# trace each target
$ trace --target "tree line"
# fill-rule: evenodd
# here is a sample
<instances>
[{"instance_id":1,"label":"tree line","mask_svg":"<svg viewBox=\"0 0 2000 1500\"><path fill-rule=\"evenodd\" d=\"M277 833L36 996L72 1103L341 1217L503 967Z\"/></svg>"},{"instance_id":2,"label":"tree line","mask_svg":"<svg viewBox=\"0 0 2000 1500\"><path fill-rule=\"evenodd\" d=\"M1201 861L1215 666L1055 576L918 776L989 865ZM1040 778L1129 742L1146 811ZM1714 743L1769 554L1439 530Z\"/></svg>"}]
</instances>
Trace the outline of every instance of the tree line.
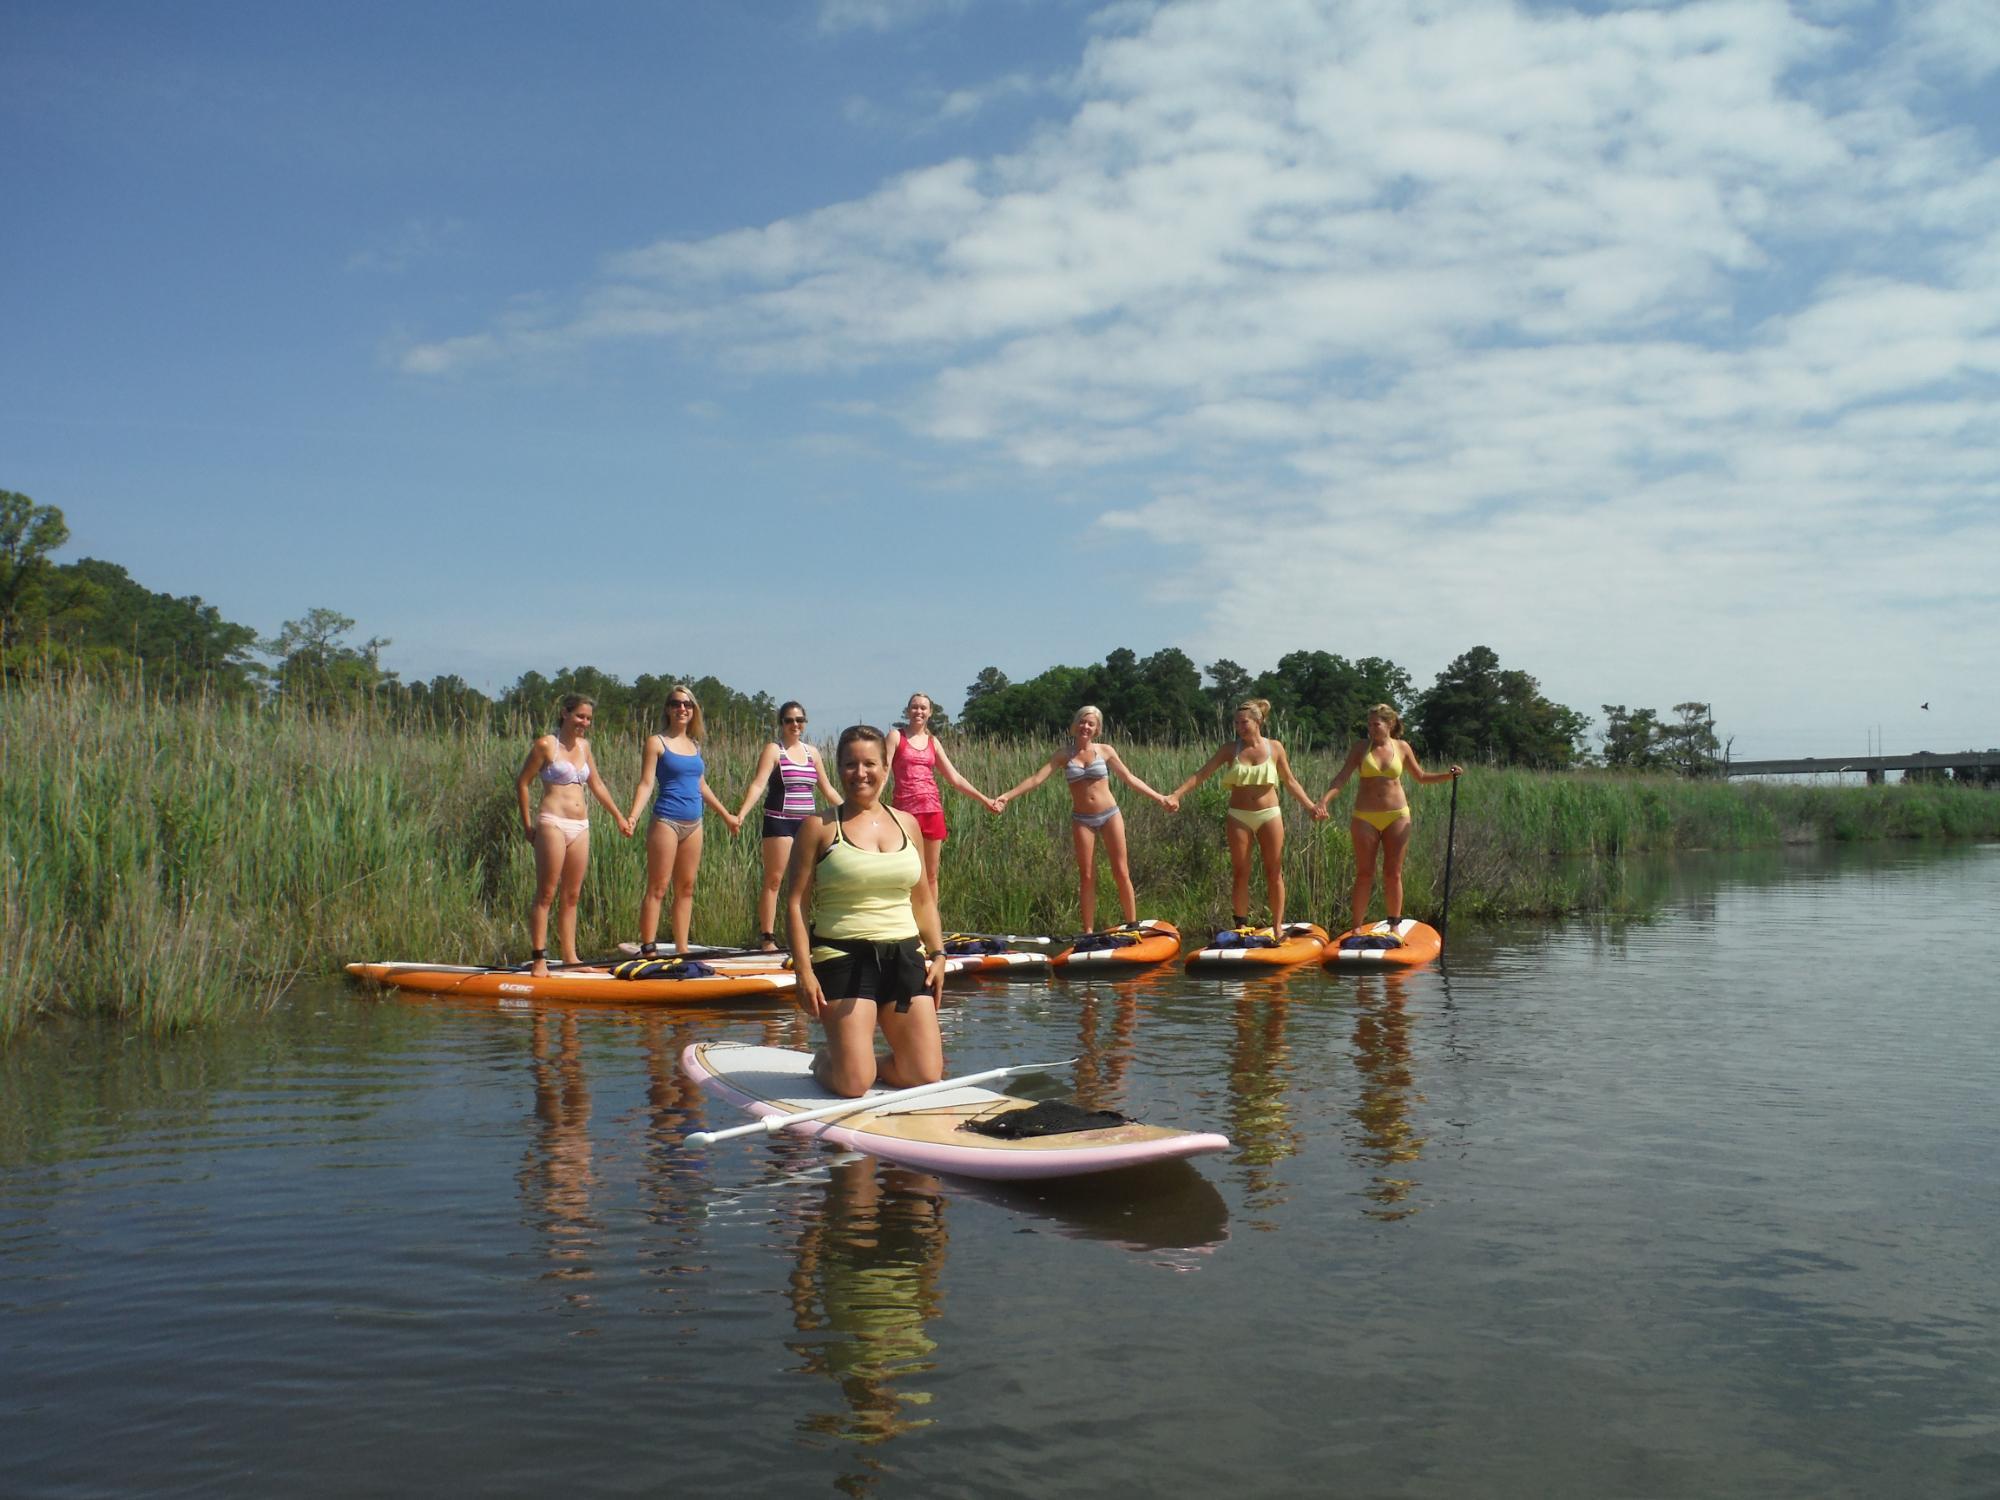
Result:
<instances>
[{"instance_id":1,"label":"tree line","mask_svg":"<svg viewBox=\"0 0 2000 1500\"><path fill-rule=\"evenodd\" d=\"M265 698L319 708L367 704L410 724L513 727L552 723L559 700L573 692L593 697L605 728L635 732L656 727L660 703L678 681L692 685L711 726L724 731L766 733L777 708L769 693L742 691L708 674L644 674L631 683L589 665L525 674L494 698L449 673L407 683L379 660L387 638L355 639L356 621L330 608L316 608L264 638L196 596L178 597L146 589L118 564L90 558L58 566L49 558L70 536L61 510L0 490L0 682L48 672L139 670L155 692ZM1502 665L1495 651L1480 644L1455 658L1420 692L1408 671L1383 657L1346 658L1321 650L1293 650L1259 673L1225 657L1203 666L1172 646L1143 657L1124 647L1087 666L1057 665L1019 683L989 665L966 687L958 730L973 735L1056 739L1083 703L1097 704L1113 734L1143 741L1209 741L1226 734L1235 704L1252 697L1272 702L1272 731L1303 749L1340 746L1362 734L1368 706L1386 701L1402 708L1407 736L1432 760L1559 769L1588 764L1698 776L1720 772L1728 755L1706 703L1678 702L1667 719L1651 709L1602 704L1604 729L1593 748L1588 717L1548 698L1530 673Z\"/></svg>"}]
</instances>

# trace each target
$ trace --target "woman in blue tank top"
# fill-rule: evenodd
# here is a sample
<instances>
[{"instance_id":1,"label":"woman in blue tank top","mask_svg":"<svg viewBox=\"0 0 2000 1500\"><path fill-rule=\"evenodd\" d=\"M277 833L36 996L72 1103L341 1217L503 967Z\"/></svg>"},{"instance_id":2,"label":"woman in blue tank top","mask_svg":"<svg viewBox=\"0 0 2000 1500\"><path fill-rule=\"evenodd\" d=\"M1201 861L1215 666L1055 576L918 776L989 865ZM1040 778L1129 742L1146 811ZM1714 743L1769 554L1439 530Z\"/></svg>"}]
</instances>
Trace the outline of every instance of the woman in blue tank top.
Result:
<instances>
[{"instance_id":1,"label":"woman in blue tank top","mask_svg":"<svg viewBox=\"0 0 2000 1500\"><path fill-rule=\"evenodd\" d=\"M741 823L707 787L699 742L705 732L701 712L691 689L682 683L670 690L665 706L663 732L648 737L642 749L643 774L629 815L635 823L658 786L647 836L647 882L640 913L641 954L650 955L655 951L661 906L672 889L671 924L675 951L687 952L694 889L701 856L703 807L711 808L735 834Z\"/></svg>"}]
</instances>

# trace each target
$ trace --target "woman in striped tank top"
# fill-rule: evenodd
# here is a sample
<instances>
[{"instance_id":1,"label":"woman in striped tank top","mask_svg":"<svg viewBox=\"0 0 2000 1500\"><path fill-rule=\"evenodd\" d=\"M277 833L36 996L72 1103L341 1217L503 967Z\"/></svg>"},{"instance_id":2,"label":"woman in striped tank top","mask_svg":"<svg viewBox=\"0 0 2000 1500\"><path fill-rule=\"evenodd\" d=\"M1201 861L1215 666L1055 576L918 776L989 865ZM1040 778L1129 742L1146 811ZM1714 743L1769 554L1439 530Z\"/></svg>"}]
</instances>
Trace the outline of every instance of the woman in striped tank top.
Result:
<instances>
[{"instance_id":1,"label":"woman in striped tank top","mask_svg":"<svg viewBox=\"0 0 2000 1500\"><path fill-rule=\"evenodd\" d=\"M737 812L739 820L746 819L759 797L763 797L762 844L763 879L757 910L759 947L765 951L777 951L775 928L778 897L794 839L804 818L816 812L815 789L833 806L842 800L827 774L818 748L805 741L806 712L797 701L788 701L780 707L778 740L765 745Z\"/></svg>"}]
</instances>

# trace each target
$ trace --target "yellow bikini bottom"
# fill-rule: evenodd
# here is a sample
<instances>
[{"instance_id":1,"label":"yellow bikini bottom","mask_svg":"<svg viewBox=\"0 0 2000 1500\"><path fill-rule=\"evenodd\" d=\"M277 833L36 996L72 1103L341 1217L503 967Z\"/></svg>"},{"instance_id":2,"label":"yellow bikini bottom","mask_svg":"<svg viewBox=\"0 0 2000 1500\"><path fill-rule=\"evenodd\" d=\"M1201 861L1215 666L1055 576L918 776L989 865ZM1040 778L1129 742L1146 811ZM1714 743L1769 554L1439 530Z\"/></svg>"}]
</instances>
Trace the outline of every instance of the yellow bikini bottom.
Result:
<instances>
[{"instance_id":1,"label":"yellow bikini bottom","mask_svg":"<svg viewBox=\"0 0 2000 1500\"><path fill-rule=\"evenodd\" d=\"M1367 823L1379 831L1384 831L1396 821L1410 818L1410 809L1406 805L1398 808L1382 810L1371 810L1353 809L1351 816Z\"/></svg>"},{"instance_id":2,"label":"yellow bikini bottom","mask_svg":"<svg viewBox=\"0 0 2000 1500\"><path fill-rule=\"evenodd\" d=\"M1277 804L1262 808L1244 809L1231 806L1227 810L1228 817L1247 828L1253 830L1268 822L1281 816L1282 810Z\"/></svg>"}]
</instances>

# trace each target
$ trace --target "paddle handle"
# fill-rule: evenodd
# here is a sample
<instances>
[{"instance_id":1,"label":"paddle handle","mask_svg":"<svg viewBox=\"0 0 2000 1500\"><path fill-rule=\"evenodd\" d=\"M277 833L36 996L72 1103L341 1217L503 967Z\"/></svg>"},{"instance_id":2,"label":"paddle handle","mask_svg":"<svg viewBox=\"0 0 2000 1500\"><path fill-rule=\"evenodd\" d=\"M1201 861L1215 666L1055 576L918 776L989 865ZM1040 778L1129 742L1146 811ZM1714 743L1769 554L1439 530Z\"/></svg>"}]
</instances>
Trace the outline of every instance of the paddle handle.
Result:
<instances>
[{"instance_id":1,"label":"paddle handle","mask_svg":"<svg viewBox=\"0 0 2000 1500\"><path fill-rule=\"evenodd\" d=\"M1062 1062L1025 1064L997 1068L884 1094L841 1100L807 1110L768 1116L749 1124L714 1132L694 1132L685 1137L681 1143L684 1148L701 1149L718 1142L759 1134L772 1134L792 1124L832 1118L848 1113L878 1109L884 1106L1030 1072L1053 1071L1073 1065L1078 1060L1074 1058Z\"/></svg>"}]
</instances>

